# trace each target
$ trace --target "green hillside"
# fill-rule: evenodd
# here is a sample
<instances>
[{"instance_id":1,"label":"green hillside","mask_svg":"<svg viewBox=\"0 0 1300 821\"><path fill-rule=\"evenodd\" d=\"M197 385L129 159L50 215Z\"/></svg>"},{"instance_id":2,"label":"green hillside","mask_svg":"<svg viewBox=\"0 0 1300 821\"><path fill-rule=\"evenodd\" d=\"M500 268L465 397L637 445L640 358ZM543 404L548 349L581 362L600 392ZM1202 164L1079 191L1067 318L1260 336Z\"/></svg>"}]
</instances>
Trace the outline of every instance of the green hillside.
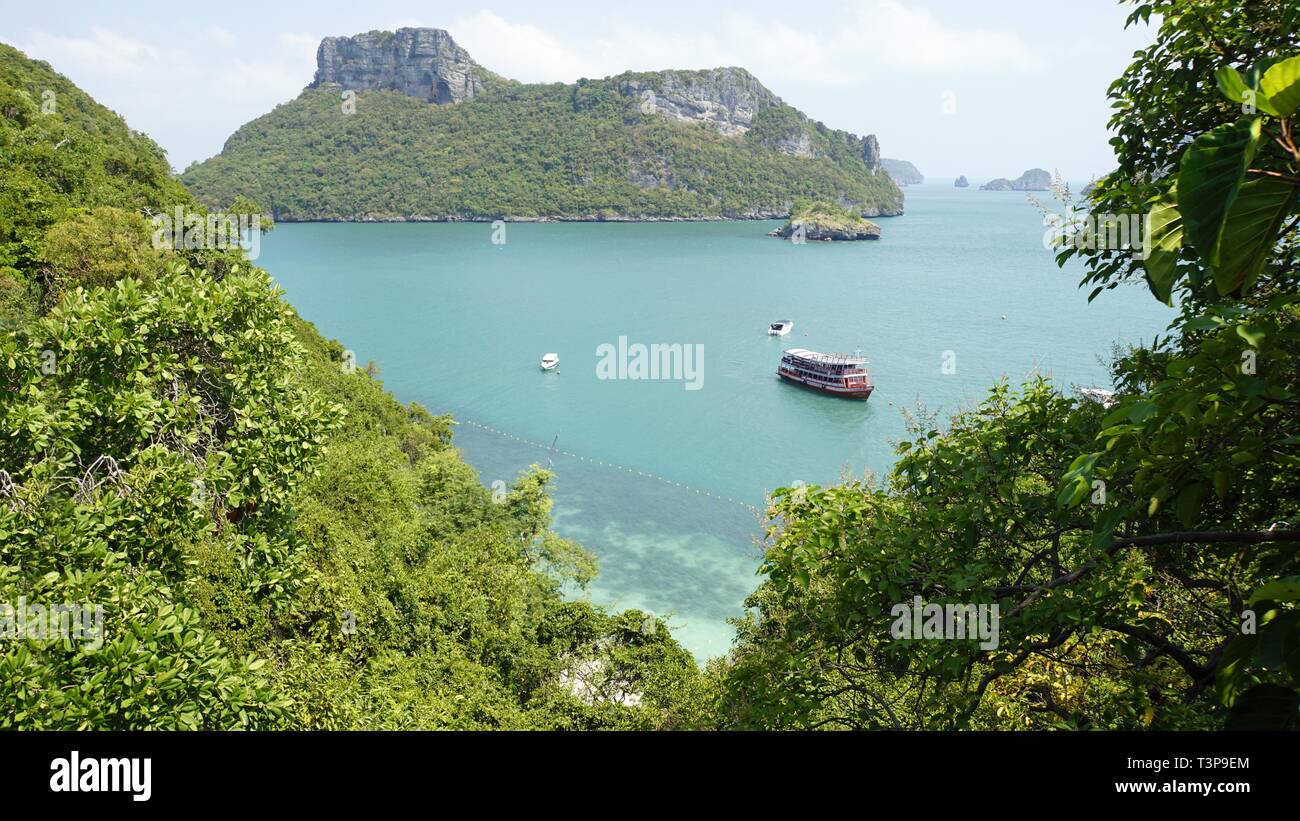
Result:
<instances>
[{"instance_id":1,"label":"green hillside","mask_svg":"<svg viewBox=\"0 0 1300 821\"><path fill-rule=\"evenodd\" d=\"M991 385L980 400L947 414L915 412L884 476L775 489L767 509L763 564L728 654L700 670L661 622L635 610L615 614L560 594L591 582L595 558L550 530L549 473L534 466L501 495L489 492L452 446L455 420L396 402L368 367L352 368L341 343L323 339L240 250L156 247L148 216L201 206L169 174L161 151L48 67L0 45L0 708L0 728L907 729L1252 730L1300 728L1300 150L1293 127L1300 112L1300 34L1286 22L1293 0L1161 0L1134 5L1130 20L1156 19L1157 34L1108 89L1116 164L1082 203L1056 190L1074 237L1089 228L1082 215L1150 213L1149 255L1094 242L1059 245L1055 261L1079 263L1081 305L1117 288L1142 287L1175 311L1165 334L1112 355L1110 396L1080 396L1042 376ZM464 120L494 94L547 92L471 82L451 69L439 97L476 89L474 98L437 108L389 90L359 95L358 107ZM823 146L759 115L740 139L815 155ZM62 635L29 630L65 606L97 609L99 621ZM637 97L598 83L578 110L598 112ZM263 210L234 191L206 192L212 204L245 215ZM861 211L831 197L808 209L839 220ZM674 136L699 126L662 118L633 127ZM334 102L322 86L274 116ZM338 172L327 141L315 147L322 177ZM364 163L348 172L387 192ZM508 161L532 169L535 157L522 147ZM1107 321L1108 300L1098 299L1093 321Z\"/></svg>"},{"instance_id":2,"label":"green hillside","mask_svg":"<svg viewBox=\"0 0 1300 821\"><path fill-rule=\"evenodd\" d=\"M593 556L549 531L548 473L534 468L495 499L451 446L453 421L395 401L364 368L347 368L341 344L324 340L283 301L266 273L249 265L240 251L154 249L145 214L195 204L169 173L161 151L46 66L0 45L0 228L7 327L0 331L0 604L0 631L16 630L12 607L100 606L101 622L75 639L0 641L0 728L641 728L695 726L702 681L694 662L659 622L634 611L614 615L560 596L562 583L586 584L596 571ZM55 90L55 109L42 114L40 102L45 89Z\"/></svg>"},{"instance_id":3,"label":"green hillside","mask_svg":"<svg viewBox=\"0 0 1300 821\"><path fill-rule=\"evenodd\" d=\"M783 103L759 110L746 134L726 136L706 123L678 121L642 111L642 97L619 92L633 82L649 90L664 81L661 74L629 74L571 84L529 85L495 79L479 95L453 105L434 105L394 90L373 89L357 94L354 114L344 114L339 87L316 87L237 130L218 156L188 168L181 179L206 203L227 202L240 193L261 202L279 220L322 220L544 217L587 219L645 218L784 217L796 197L832 200L862 208L872 215L900 213L904 199L898 187L880 167L870 167L854 137L810 121ZM793 156L781 147L793 145L810 156Z\"/></svg>"}]
</instances>

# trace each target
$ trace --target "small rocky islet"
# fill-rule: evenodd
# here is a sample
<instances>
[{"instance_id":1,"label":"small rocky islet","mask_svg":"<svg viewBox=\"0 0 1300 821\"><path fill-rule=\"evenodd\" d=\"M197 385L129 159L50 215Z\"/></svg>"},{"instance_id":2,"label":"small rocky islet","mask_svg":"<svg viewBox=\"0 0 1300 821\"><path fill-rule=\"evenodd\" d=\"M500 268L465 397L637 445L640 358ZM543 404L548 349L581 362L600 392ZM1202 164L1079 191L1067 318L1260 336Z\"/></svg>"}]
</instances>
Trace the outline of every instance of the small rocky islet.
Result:
<instances>
[{"instance_id":1,"label":"small rocky islet","mask_svg":"<svg viewBox=\"0 0 1300 821\"><path fill-rule=\"evenodd\" d=\"M879 225L865 218L856 210L825 202L800 202L795 204L790 217L786 224L769 232L768 235L796 241L846 241L877 240L882 234Z\"/></svg>"}]
</instances>

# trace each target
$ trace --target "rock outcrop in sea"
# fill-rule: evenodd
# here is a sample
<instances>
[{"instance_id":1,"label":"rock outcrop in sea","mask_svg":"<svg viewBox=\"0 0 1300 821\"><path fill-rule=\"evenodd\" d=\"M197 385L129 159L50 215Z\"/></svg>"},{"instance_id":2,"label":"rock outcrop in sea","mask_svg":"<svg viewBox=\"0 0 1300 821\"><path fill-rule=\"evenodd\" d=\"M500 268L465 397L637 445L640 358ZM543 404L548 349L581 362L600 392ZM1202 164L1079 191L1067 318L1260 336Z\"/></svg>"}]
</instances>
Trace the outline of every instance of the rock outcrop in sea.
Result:
<instances>
[{"instance_id":1,"label":"rock outcrop in sea","mask_svg":"<svg viewBox=\"0 0 1300 821\"><path fill-rule=\"evenodd\" d=\"M980 190L999 191L1045 191L1050 189L1052 182L1052 175L1044 169L1038 168L1033 168L1024 172L1021 176L1014 180L1003 178L997 178L980 186Z\"/></svg>"},{"instance_id":2,"label":"rock outcrop in sea","mask_svg":"<svg viewBox=\"0 0 1300 821\"><path fill-rule=\"evenodd\" d=\"M858 212L827 203L802 203L786 224L769 232L769 236L802 241L846 241L875 240L881 237L881 229L877 224L860 216Z\"/></svg>"},{"instance_id":3,"label":"rock outcrop in sea","mask_svg":"<svg viewBox=\"0 0 1300 821\"><path fill-rule=\"evenodd\" d=\"M961 175L954 181L954 186L958 188L964 188L969 187L970 184L966 176Z\"/></svg>"}]
</instances>

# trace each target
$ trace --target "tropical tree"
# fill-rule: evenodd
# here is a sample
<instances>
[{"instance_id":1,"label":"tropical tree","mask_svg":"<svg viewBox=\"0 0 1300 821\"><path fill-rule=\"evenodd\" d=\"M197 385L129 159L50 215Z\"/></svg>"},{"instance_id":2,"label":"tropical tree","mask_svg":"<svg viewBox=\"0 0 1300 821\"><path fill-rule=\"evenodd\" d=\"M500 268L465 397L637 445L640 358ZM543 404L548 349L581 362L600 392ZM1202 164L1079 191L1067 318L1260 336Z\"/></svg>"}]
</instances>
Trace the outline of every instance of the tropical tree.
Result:
<instances>
[{"instance_id":1,"label":"tropical tree","mask_svg":"<svg viewBox=\"0 0 1300 821\"><path fill-rule=\"evenodd\" d=\"M1090 298L1141 277L1156 297L1180 307L1167 335L1116 358L1114 403L1109 407L1065 397L1037 379L1016 392L1000 385L973 411L957 415L946 429L919 418L884 487L865 484L777 493L764 587L751 599L758 612L745 621L729 677L728 708L740 723L766 726L1182 727L1295 725L1300 661L1297 562L1300 322L1295 233L1300 164L1291 124L1300 99L1294 4L1267 1L1256 4L1168 2L1138 4L1128 22L1159 18L1157 38L1110 88L1118 166L1090 195L1093 212L1144 214L1150 243L1143 259L1131 250L1073 244L1058 259L1083 256ZM891 634L893 608L918 596L930 603L999 607L999 642L903 640Z\"/></svg>"}]
</instances>

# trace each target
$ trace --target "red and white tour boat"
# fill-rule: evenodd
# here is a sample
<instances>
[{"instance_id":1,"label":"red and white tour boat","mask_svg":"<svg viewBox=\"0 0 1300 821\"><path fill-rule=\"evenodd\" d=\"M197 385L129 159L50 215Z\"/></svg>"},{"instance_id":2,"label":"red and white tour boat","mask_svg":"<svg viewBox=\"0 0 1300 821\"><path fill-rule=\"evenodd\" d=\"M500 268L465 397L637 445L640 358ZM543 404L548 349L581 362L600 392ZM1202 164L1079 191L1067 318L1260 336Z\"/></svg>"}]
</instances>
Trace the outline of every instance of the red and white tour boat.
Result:
<instances>
[{"instance_id":1,"label":"red and white tour boat","mask_svg":"<svg viewBox=\"0 0 1300 821\"><path fill-rule=\"evenodd\" d=\"M862 400L868 399L874 389L866 367L868 360L864 356L839 353L822 353L799 348L785 350L776 374L782 379L803 385L814 390L838 396Z\"/></svg>"}]
</instances>

